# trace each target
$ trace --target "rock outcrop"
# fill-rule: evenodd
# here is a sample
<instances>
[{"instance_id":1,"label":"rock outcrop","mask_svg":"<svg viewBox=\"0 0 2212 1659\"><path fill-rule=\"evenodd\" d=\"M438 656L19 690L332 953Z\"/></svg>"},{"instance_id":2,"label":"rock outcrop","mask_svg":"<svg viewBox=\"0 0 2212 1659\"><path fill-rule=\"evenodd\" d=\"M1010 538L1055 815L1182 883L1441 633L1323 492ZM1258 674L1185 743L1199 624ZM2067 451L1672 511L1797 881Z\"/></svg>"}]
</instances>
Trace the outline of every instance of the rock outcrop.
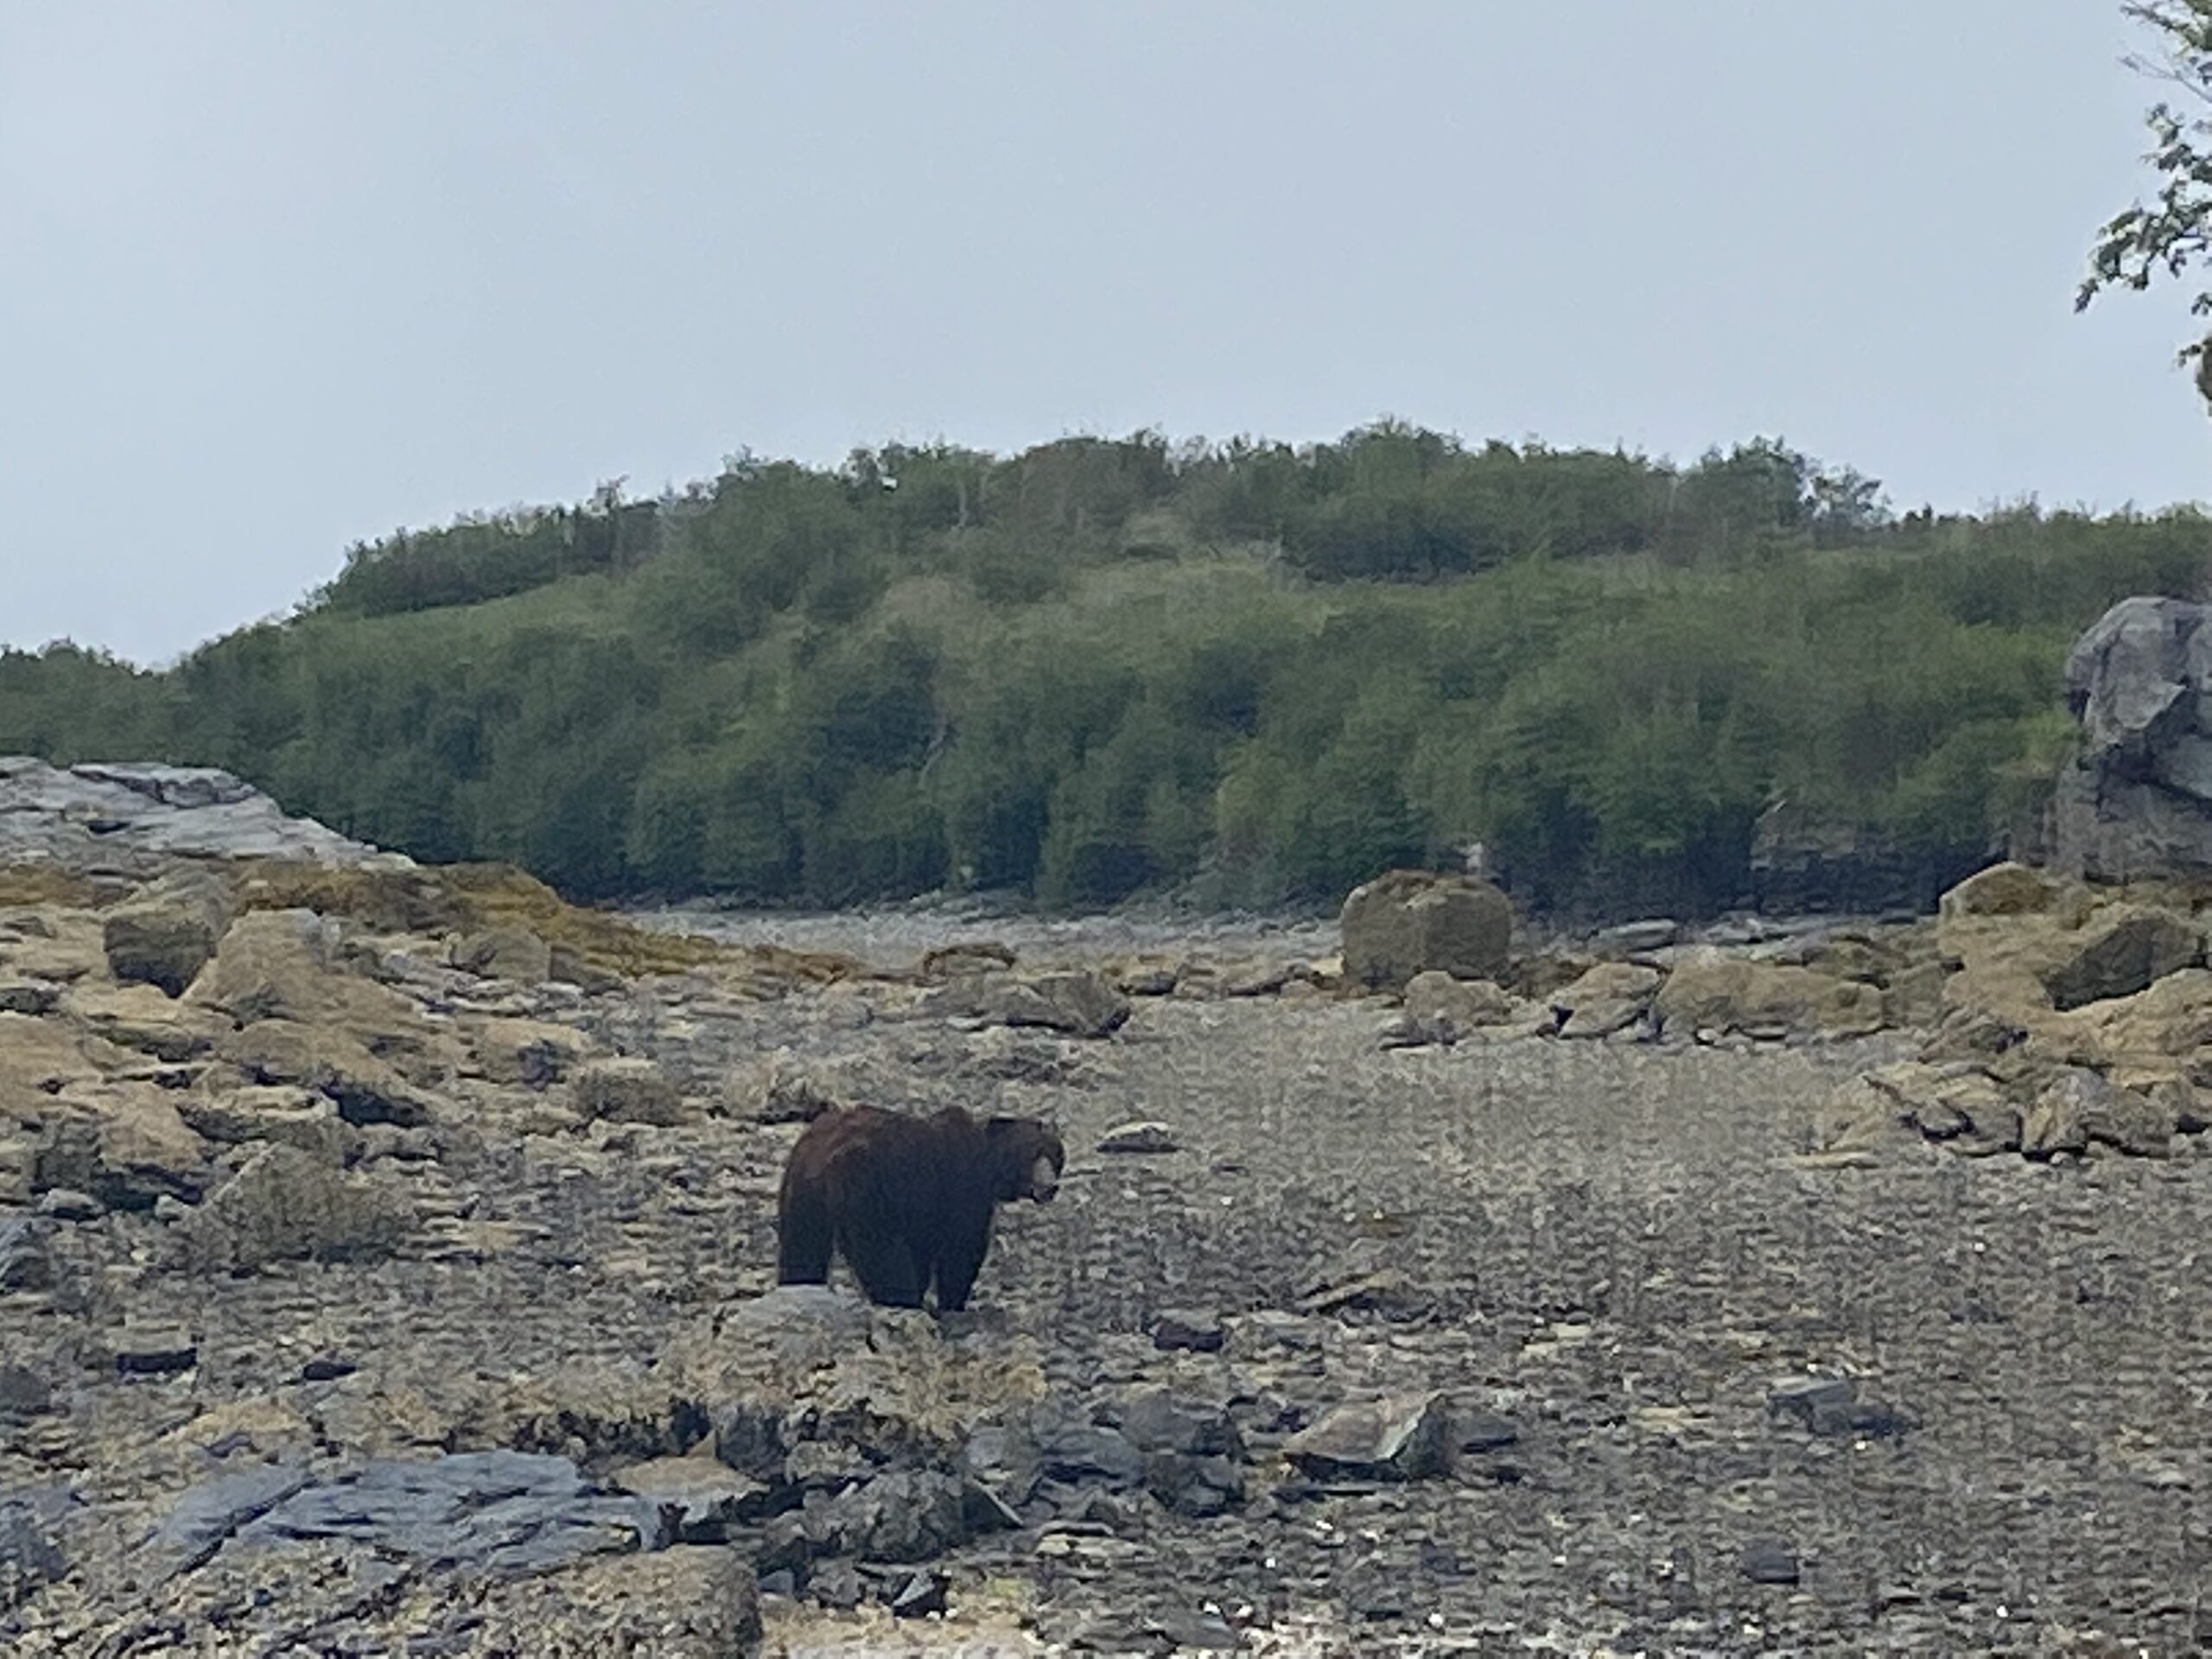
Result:
<instances>
[{"instance_id":1,"label":"rock outcrop","mask_svg":"<svg viewBox=\"0 0 2212 1659\"><path fill-rule=\"evenodd\" d=\"M68 870L102 869L151 870L165 858L281 859L330 866L406 867L412 861L351 839L311 819L288 815L273 799L226 771L143 763L86 763L61 769L29 757L0 757L0 863L35 859Z\"/></svg>"},{"instance_id":2,"label":"rock outcrop","mask_svg":"<svg viewBox=\"0 0 2212 1659\"><path fill-rule=\"evenodd\" d=\"M2054 863L2068 873L2098 880L2121 880L2154 875L2212 873L2212 607L2174 598L2133 597L2117 603L2075 643L2065 665L2066 697L2081 726L2078 744L2058 780L2051 808Z\"/></svg>"}]
</instances>

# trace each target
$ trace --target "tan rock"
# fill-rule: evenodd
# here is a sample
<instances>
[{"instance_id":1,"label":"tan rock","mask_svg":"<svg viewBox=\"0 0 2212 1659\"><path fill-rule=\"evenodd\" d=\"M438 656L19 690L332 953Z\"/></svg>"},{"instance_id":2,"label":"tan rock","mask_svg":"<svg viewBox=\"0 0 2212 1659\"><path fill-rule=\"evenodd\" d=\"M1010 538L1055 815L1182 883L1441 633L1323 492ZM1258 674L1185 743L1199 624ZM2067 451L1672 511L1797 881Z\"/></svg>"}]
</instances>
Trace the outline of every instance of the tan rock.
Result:
<instances>
[{"instance_id":1,"label":"tan rock","mask_svg":"<svg viewBox=\"0 0 2212 1659\"><path fill-rule=\"evenodd\" d=\"M2059 900L2061 886L2042 872L2016 862L2005 861L1985 868L1951 888L1939 901L1942 917L2011 916L2048 911Z\"/></svg>"},{"instance_id":2,"label":"tan rock","mask_svg":"<svg viewBox=\"0 0 2212 1659\"><path fill-rule=\"evenodd\" d=\"M666 1127L683 1122L687 1115L683 1095L652 1061L625 1057L589 1062L578 1071L571 1090L573 1106L581 1116Z\"/></svg>"},{"instance_id":3,"label":"tan rock","mask_svg":"<svg viewBox=\"0 0 2212 1659\"><path fill-rule=\"evenodd\" d=\"M152 984L117 984L103 980L86 980L72 986L60 1006L63 1014L114 1045L175 1065L208 1052L218 1035L229 1028L229 1021L219 1014L178 1002Z\"/></svg>"},{"instance_id":4,"label":"tan rock","mask_svg":"<svg viewBox=\"0 0 2212 1659\"><path fill-rule=\"evenodd\" d=\"M1498 978L1508 966L1513 921L1511 903L1496 887L1461 874L1400 869L1358 887L1345 899L1339 918L1345 974L1351 980L1371 988L1401 988L1416 974L1434 969L1463 978Z\"/></svg>"},{"instance_id":5,"label":"tan rock","mask_svg":"<svg viewBox=\"0 0 2212 1659\"><path fill-rule=\"evenodd\" d=\"M1414 975L1405 988L1405 1012L1408 1020L1426 1027L1450 1028L1450 1035L1435 1037L1430 1040L1449 1040L1477 1027L1503 1023L1515 1016L1515 1001L1502 988L1486 979L1461 979L1435 969Z\"/></svg>"},{"instance_id":6,"label":"tan rock","mask_svg":"<svg viewBox=\"0 0 2212 1659\"><path fill-rule=\"evenodd\" d=\"M550 975L553 952L545 940L533 931L518 924L505 924L482 931L455 944L450 957L453 966L479 976L505 980L527 986L544 983Z\"/></svg>"},{"instance_id":7,"label":"tan rock","mask_svg":"<svg viewBox=\"0 0 2212 1659\"><path fill-rule=\"evenodd\" d=\"M179 1225L186 1253L197 1265L241 1271L282 1261L362 1259L384 1255L415 1224L413 1208L404 1197L366 1178L343 1173L295 1146L269 1145L251 1156L232 1178Z\"/></svg>"},{"instance_id":8,"label":"tan rock","mask_svg":"<svg viewBox=\"0 0 2212 1659\"><path fill-rule=\"evenodd\" d=\"M147 982L171 997L180 995L210 959L234 912L229 884L209 870L187 868L157 880L130 899L107 910L102 918L102 944L107 968L118 982Z\"/></svg>"},{"instance_id":9,"label":"tan rock","mask_svg":"<svg viewBox=\"0 0 2212 1659\"><path fill-rule=\"evenodd\" d=\"M496 1083L542 1088L569 1077L594 1048L590 1039L575 1028L556 1022L514 1018L494 1018L475 1028L470 1046L479 1074Z\"/></svg>"},{"instance_id":10,"label":"tan rock","mask_svg":"<svg viewBox=\"0 0 2212 1659\"><path fill-rule=\"evenodd\" d=\"M333 1166L343 1165L360 1139L359 1133L341 1118L332 1102L319 1093L295 1085L254 1085L212 1095L181 1094L175 1100L180 1116L188 1126L207 1141L232 1146L263 1141L291 1146Z\"/></svg>"},{"instance_id":11,"label":"tan rock","mask_svg":"<svg viewBox=\"0 0 2212 1659\"><path fill-rule=\"evenodd\" d=\"M1562 1015L1559 1035L1564 1038L1602 1038L1636 1024L1649 1011L1664 976L1656 968L1630 962L1608 962L1597 964L1549 997L1549 1005Z\"/></svg>"},{"instance_id":12,"label":"tan rock","mask_svg":"<svg viewBox=\"0 0 2212 1659\"><path fill-rule=\"evenodd\" d=\"M388 1044L421 1046L426 1040L424 1019L416 1004L399 992L345 970L339 963L337 928L311 911L257 911L238 918L224 936L213 959L185 995L189 1004L219 1010L242 1024L278 1019L332 1027Z\"/></svg>"},{"instance_id":13,"label":"tan rock","mask_svg":"<svg viewBox=\"0 0 2212 1659\"><path fill-rule=\"evenodd\" d=\"M1836 1036L1867 1034L1883 1028L1886 1015L1879 988L1798 966L1760 962L1729 955L1713 947L1700 947L1683 953L1653 1000L1653 1015L1664 1031L1684 1033L1699 1030L1764 1033L1770 1031L1817 1032Z\"/></svg>"}]
</instances>

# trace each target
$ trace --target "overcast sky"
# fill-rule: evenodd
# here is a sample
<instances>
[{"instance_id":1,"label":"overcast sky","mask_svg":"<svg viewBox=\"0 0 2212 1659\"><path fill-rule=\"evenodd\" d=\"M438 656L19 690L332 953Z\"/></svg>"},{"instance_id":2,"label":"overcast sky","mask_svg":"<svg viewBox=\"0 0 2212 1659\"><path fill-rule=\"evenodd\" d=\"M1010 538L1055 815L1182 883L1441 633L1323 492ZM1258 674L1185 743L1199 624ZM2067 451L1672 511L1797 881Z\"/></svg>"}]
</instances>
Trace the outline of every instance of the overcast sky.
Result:
<instances>
[{"instance_id":1,"label":"overcast sky","mask_svg":"<svg viewBox=\"0 0 2212 1659\"><path fill-rule=\"evenodd\" d=\"M0 0L0 643L69 637L150 662L296 601L359 539L520 501L574 500L619 474L639 493L710 474L737 448L828 463L858 444L937 437L1003 450L1076 432L1327 438L1385 412L1461 433L1675 455L1764 433L1883 479L1897 505L1964 509L2023 495L2102 508L2212 497L2212 428L2171 354L2188 330L2184 292L2111 296L2079 318L2069 307L2096 226L2147 189L2145 84L2115 61L2137 38L2108 0L1252 0L789 4Z\"/></svg>"}]
</instances>

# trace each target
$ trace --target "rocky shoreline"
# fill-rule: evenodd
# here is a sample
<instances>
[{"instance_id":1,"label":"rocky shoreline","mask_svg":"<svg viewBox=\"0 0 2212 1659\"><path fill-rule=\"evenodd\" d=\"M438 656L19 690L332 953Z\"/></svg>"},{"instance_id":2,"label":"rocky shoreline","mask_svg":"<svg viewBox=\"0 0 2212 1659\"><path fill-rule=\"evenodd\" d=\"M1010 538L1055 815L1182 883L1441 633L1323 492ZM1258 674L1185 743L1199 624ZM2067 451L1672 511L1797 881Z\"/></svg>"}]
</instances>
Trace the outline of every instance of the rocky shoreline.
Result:
<instances>
[{"instance_id":1,"label":"rocky shoreline","mask_svg":"<svg viewBox=\"0 0 2212 1659\"><path fill-rule=\"evenodd\" d=\"M195 846L181 824L206 801L266 817L221 781L166 773L160 850L110 858L107 831L0 866L0 1634L10 1652L540 1654L2190 1652L2212 1641L2195 1496L2209 1475L2195 1421L2212 1379L2198 1252L2212 1214L2198 1088L2212 1084L2204 893L2176 883L2101 887L2000 865L1916 922L1655 923L1506 953L1482 976L1370 951L1360 925L875 917L619 918L573 912L511 874L431 870L289 830L278 856ZM802 1122L827 1101L1046 1115L1071 1149L1060 1200L1007 1213L970 1313L941 1320L770 1286L774 1180ZM1480 945L1430 927L1423 950Z\"/></svg>"}]
</instances>

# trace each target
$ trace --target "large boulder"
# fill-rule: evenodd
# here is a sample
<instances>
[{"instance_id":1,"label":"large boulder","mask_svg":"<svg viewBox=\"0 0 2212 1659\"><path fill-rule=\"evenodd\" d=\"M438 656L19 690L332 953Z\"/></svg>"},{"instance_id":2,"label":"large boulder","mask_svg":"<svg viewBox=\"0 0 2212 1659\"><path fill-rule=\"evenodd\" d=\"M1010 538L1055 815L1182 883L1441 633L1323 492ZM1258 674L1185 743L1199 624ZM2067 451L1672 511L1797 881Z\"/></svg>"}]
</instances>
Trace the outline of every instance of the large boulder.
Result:
<instances>
[{"instance_id":1,"label":"large boulder","mask_svg":"<svg viewBox=\"0 0 2212 1659\"><path fill-rule=\"evenodd\" d=\"M118 982L151 983L173 998L181 995L211 957L232 916L232 898L227 884L210 871L188 868L161 879L133 898L107 910L103 919L103 946L111 973Z\"/></svg>"},{"instance_id":2,"label":"large boulder","mask_svg":"<svg viewBox=\"0 0 2212 1659\"><path fill-rule=\"evenodd\" d=\"M1508 965L1513 920L1510 901L1497 887L1463 874L1400 869L1359 886L1345 899L1339 917L1346 977L1372 988L1402 989L1417 974L1433 969L1465 979L1498 979Z\"/></svg>"},{"instance_id":3,"label":"large boulder","mask_svg":"<svg viewBox=\"0 0 2212 1659\"><path fill-rule=\"evenodd\" d=\"M2133 597L2113 606L2076 641L2064 668L2067 699L2081 726L2078 744L2058 779L2050 811L2054 861L2067 872L2104 880L2212 872L2212 630L2204 626L2212 607L2171 598Z\"/></svg>"}]
</instances>

